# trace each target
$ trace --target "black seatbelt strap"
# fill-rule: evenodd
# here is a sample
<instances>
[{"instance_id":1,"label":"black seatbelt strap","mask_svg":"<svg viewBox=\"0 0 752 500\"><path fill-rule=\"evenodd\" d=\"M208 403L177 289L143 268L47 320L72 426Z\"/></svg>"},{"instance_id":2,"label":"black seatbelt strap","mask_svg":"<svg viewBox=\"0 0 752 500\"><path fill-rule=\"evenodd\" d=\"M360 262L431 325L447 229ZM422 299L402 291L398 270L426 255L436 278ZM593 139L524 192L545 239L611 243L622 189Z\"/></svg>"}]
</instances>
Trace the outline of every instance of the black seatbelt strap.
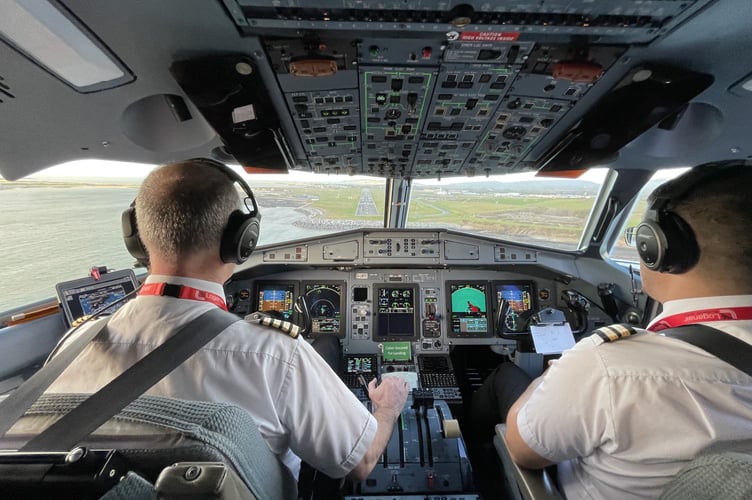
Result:
<instances>
[{"instance_id":1,"label":"black seatbelt strap","mask_svg":"<svg viewBox=\"0 0 752 500\"><path fill-rule=\"evenodd\" d=\"M20 451L67 451L159 381L233 323L241 320L236 316L217 308L212 308L181 328L166 341L60 419L44 431L29 441Z\"/></svg>"},{"instance_id":2,"label":"black seatbelt strap","mask_svg":"<svg viewBox=\"0 0 752 500\"><path fill-rule=\"evenodd\" d=\"M4 436L15 423L62 373L83 350L106 326L110 317L109 316L100 319L79 335L63 350L55 356L17 389L8 396L0 405L0 437Z\"/></svg>"},{"instance_id":3,"label":"black seatbelt strap","mask_svg":"<svg viewBox=\"0 0 752 500\"><path fill-rule=\"evenodd\" d=\"M748 375L752 376L752 345L722 331L705 325L692 324L665 330L660 333L666 336L684 341L704 350Z\"/></svg>"}]
</instances>

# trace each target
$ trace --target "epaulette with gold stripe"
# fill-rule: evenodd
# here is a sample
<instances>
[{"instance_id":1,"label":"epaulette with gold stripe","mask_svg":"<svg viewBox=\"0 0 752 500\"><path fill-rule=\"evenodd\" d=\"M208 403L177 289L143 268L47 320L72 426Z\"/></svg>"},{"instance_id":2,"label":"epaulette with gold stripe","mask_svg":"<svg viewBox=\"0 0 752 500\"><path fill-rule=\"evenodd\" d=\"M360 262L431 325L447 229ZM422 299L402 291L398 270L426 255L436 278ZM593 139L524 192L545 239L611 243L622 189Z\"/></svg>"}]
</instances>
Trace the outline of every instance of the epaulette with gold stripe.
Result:
<instances>
[{"instance_id":1,"label":"epaulette with gold stripe","mask_svg":"<svg viewBox=\"0 0 752 500\"><path fill-rule=\"evenodd\" d=\"M592 333L598 335L604 342L613 342L630 336L636 333L635 329L631 326L627 324L612 324L614 325L605 326L594 330Z\"/></svg>"},{"instance_id":2,"label":"epaulette with gold stripe","mask_svg":"<svg viewBox=\"0 0 752 500\"><path fill-rule=\"evenodd\" d=\"M281 320L270 316L261 312L255 312L243 318L247 321L254 321L259 324L271 327L281 331L289 336L293 338L298 338L300 330L300 327L290 322Z\"/></svg>"}]
</instances>

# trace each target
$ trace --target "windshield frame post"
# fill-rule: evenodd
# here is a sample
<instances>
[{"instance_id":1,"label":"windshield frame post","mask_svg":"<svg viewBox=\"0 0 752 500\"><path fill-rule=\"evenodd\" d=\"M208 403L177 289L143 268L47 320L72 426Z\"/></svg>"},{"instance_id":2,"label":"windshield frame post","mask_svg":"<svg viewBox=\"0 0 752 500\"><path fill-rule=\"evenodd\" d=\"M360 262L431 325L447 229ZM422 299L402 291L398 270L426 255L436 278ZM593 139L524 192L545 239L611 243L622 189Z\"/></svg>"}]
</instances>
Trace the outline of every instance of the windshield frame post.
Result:
<instances>
[{"instance_id":1,"label":"windshield frame post","mask_svg":"<svg viewBox=\"0 0 752 500\"><path fill-rule=\"evenodd\" d=\"M408 178L389 178L386 180L385 193L384 224L384 228L406 228L412 189L412 179Z\"/></svg>"}]
</instances>

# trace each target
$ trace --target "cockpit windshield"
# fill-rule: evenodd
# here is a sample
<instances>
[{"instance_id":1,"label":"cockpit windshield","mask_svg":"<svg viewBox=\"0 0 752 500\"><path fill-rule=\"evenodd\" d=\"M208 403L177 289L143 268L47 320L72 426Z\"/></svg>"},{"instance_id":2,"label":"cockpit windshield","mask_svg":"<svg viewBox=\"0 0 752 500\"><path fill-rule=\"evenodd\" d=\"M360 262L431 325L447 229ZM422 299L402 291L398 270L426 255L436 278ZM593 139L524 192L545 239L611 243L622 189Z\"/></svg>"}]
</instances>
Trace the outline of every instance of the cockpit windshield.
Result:
<instances>
[{"instance_id":1,"label":"cockpit windshield","mask_svg":"<svg viewBox=\"0 0 752 500\"><path fill-rule=\"evenodd\" d=\"M258 202L262 217L259 245L266 245L365 227L384 227L385 185L384 179L359 176L335 175L324 176L292 170L289 174L255 175L247 178Z\"/></svg>"},{"instance_id":2,"label":"cockpit windshield","mask_svg":"<svg viewBox=\"0 0 752 500\"><path fill-rule=\"evenodd\" d=\"M513 174L476 178L415 181L407 226L412 228L431 227L443 227L524 244L542 245L563 250L577 250L591 210L608 171L607 169L593 169L577 179L540 178L531 173Z\"/></svg>"},{"instance_id":3,"label":"cockpit windshield","mask_svg":"<svg viewBox=\"0 0 752 500\"><path fill-rule=\"evenodd\" d=\"M492 237L518 243L545 245L551 248L573 251L577 249L595 199L607 174L607 169L593 169L578 179L536 178L533 173L502 175L487 177L413 181L406 228L444 228ZM255 193L265 221L262 225L259 244L264 245L359 228L384 227L385 197L385 183L383 179L360 176L334 175L324 176L291 171L289 175L264 175L251 177L249 181Z\"/></svg>"}]
</instances>

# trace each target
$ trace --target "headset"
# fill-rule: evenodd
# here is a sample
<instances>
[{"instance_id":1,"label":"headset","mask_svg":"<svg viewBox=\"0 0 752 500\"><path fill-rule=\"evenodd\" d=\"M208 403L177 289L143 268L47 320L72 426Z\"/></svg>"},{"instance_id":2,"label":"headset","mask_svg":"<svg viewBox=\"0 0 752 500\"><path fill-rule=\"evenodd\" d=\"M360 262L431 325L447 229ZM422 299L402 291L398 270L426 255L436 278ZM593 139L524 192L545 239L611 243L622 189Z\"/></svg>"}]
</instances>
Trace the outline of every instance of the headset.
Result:
<instances>
[{"instance_id":1,"label":"headset","mask_svg":"<svg viewBox=\"0 0 752 500\"><path fill-rule=\"evenodd\" d=\"M237 209L230 214L227 224L223 231L220 247L220 256L223 262L241 264L247 260L255 248L259 236L261 215L251 188L239 174L220 162L206 158L192 158L184 162L198 163L219 170L235 183L239 184L247 196L243 200L248 212ZM134 200L129 207L122 213L121 220L124 241L127 249L132 256L144 266L148 265L148 254L138 233L137 220Z\"/></svg>"},{"instance_id":2,"label":"headset","mask_svg":"<svg viewBox=\"0 0 752 500\"><path fill-rule=\"evenodd\" d=\"M642 261L647 268L655 271L676 274L681 274L691 269L699 261L700 251L694 232L688 223L674 211L677 205L696 189L714 177L730 175L730 170L740 170L750 168L751 163L744 160L729 160L720 162L708 163L694 168L681 176L658 187L651 195L651 202L644 220L635 228L635 242L638 253Z\"/></svg>"}]
</instances>

